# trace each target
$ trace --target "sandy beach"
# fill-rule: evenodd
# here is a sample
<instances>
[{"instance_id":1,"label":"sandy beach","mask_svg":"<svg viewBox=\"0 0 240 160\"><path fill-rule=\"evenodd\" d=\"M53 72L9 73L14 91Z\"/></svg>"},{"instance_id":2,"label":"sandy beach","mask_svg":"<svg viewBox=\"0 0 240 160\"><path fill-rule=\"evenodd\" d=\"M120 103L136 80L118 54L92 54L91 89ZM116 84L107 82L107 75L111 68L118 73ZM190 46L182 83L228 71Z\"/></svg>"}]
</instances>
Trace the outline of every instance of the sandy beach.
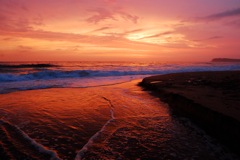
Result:
<instances>
[{"instance_id":1,"label":"sandy beach","mask_svg":"<svg viewBox=\"0 0 240 160\"><path fill-rule=\"evenodd\" d=\"M216 137L239 153L240 133L240 71L218 71L216 72L198 72L180 73L163 75L155 76L144 78L141 84L148 89L153 90L157 93L161 100L167 102L172 109L173 113L176 113L188 117L195 122L205 129L207 132Z\"/></svg>"},{"instance_id":2,"label":"sandy beach","mask_svg":"<svg viewBox=\"0 0 240 160\"><path fill-rule=\"evenodd\" d=\"M137 85L141 80L137 80L131 82L114 85L99 87L84 88L44 89L14 92L0 95L0 114L1 118L0 125L1 132L0 137L1 142L0 149L0 156L6 159L56 159L73 159L77 160L84 159L169 159L174 160L187 158L216 160L214 159L239 159L220 144L213 140L187 120L181 121L169 114L169 107Z\"/></svg>"}]
</instances>

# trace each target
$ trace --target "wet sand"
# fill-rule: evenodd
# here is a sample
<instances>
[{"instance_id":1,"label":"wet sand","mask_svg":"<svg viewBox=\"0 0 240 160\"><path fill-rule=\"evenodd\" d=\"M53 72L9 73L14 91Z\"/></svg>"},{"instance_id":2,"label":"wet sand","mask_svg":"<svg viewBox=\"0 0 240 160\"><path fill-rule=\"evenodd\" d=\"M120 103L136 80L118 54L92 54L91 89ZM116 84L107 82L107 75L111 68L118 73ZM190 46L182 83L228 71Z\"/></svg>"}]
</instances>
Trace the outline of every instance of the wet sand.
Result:
<instances>
[{"instance_id":1,"label":"wet sand","mask_svg":"<svg viewBox=\"0 0 240 160\"><path fill-rule=\"evenodd\" d=\"M234 155L221 145L195 126L189 120L180 120L170 115L168 106L157 98L144 91L137 84L141 81L135 81L127 83L100 87L84 88L44 89L9 93L0 95L0 157L6 159L34 159L38 160L59 159L117 159L121 160L130 159L169 159L173 160L184 159L194 159L198 160L205 159L213 160L238 159L238 156Z\"/></svg>"},{"instance_id":2,"label":"wet sand","mask_svg":"<svg viewBox=\"0 0 240 160\"><path fill-rule=\"evenodd\" d=\"M148 89L153 90L157 93L161 100L167 102L171 107L174 113L182 115L188 117L202 127L209 133L220 139L221 141L229 146L239 153L240 135L240 71L219 71L215 72L198 72L180 73L163 75L155 76L144 78L141 84Z\"/></svg>"}]
</instances>

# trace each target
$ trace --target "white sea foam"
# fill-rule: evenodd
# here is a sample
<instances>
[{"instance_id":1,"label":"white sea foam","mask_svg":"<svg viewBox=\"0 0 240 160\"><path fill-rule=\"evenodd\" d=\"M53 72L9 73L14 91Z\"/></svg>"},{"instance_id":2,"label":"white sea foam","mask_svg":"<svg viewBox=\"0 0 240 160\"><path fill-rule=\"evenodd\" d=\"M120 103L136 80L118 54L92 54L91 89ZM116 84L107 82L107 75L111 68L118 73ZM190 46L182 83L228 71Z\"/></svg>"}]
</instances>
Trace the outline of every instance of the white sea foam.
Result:
<instances>
[{"instance_id":1,"label":"white sea foam","mask_svg":"<svg viewBox=\"0 0 240 160\"><path fill-rule=\"evenodd\" d=\"M29 141L33 147L37 149L40 153L44 153L49 155L51 156L51 160L61 160L55 151L50 150L45 147L42 145L38 143L33 139L31 138L23 131L18 127L5 121L1 119L0 120L0 124L5 124L10 125L10 126L15 128L19 134L20 133L26 140L27 141Z\"/></svg>"},{"instance_id":2,"label":"white sea foam","mask_svg":"<svg viewBox=\"0 0 240 160\"><path fill-rule=\"evenodd\" d=\"M76 160L81 160L84 156L84 154L88 151L89 147L91 147L94 142L95 139L104 131L105 131L106 127L112 122L115 120L114 111L114 107L111 102L110 100L105 97L101 97L104 99L109 103L110 114L111 118L107 121L99 131L94 134L82 148L82 149L78 151L76 156L75 159Z\"/></svg>"}]
</instances>

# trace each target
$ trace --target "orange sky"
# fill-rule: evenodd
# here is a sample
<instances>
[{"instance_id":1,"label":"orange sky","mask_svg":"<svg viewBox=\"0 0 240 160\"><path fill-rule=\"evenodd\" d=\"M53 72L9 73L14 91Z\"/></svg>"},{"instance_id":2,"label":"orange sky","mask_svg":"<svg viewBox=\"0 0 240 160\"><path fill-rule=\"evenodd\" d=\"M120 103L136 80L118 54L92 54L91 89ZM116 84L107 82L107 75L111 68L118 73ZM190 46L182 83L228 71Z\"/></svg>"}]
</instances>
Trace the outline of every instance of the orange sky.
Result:
<instances>
[{"instance_id":1,"label":"orange sky","mask_svg":"<svg viewBox=\"0 0 240 160\"><path fill-rule=\"evenodd\" d=\"M219 57L240 58L240 0L123 0L0 0L0 61L51 61L55 60L59 61L104 60L123 60L186 61L208 61L212 58Z\"/></svg>"}]
</instances>

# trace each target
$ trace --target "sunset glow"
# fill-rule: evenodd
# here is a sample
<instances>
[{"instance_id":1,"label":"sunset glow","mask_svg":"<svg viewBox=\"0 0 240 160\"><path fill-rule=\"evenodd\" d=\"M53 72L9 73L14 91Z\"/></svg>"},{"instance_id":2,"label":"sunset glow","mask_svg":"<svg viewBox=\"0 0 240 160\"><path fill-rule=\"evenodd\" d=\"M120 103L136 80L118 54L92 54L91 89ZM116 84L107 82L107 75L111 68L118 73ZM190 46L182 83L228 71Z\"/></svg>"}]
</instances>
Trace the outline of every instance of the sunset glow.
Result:
<instances>
[{"instance_id":1,"label":"sunset glow","mask_svg":"<svg viewBox=\"0 0 240 160\"><path fill-rule=\"evenodd\" d=\"M175 0L168 1L162 0L153 0L149 1L145 0L91 0L40 0L0 0L0 44L0 61L63 61L67 60L71 61L94 60L152 60L167 61L171 60L176 61L203 61L218 57L240 58L240 34L239 30L240 26L240 1L236 0L194 0L196 1L188 0L183 1Z\"/></svg>"}]
</instances>

